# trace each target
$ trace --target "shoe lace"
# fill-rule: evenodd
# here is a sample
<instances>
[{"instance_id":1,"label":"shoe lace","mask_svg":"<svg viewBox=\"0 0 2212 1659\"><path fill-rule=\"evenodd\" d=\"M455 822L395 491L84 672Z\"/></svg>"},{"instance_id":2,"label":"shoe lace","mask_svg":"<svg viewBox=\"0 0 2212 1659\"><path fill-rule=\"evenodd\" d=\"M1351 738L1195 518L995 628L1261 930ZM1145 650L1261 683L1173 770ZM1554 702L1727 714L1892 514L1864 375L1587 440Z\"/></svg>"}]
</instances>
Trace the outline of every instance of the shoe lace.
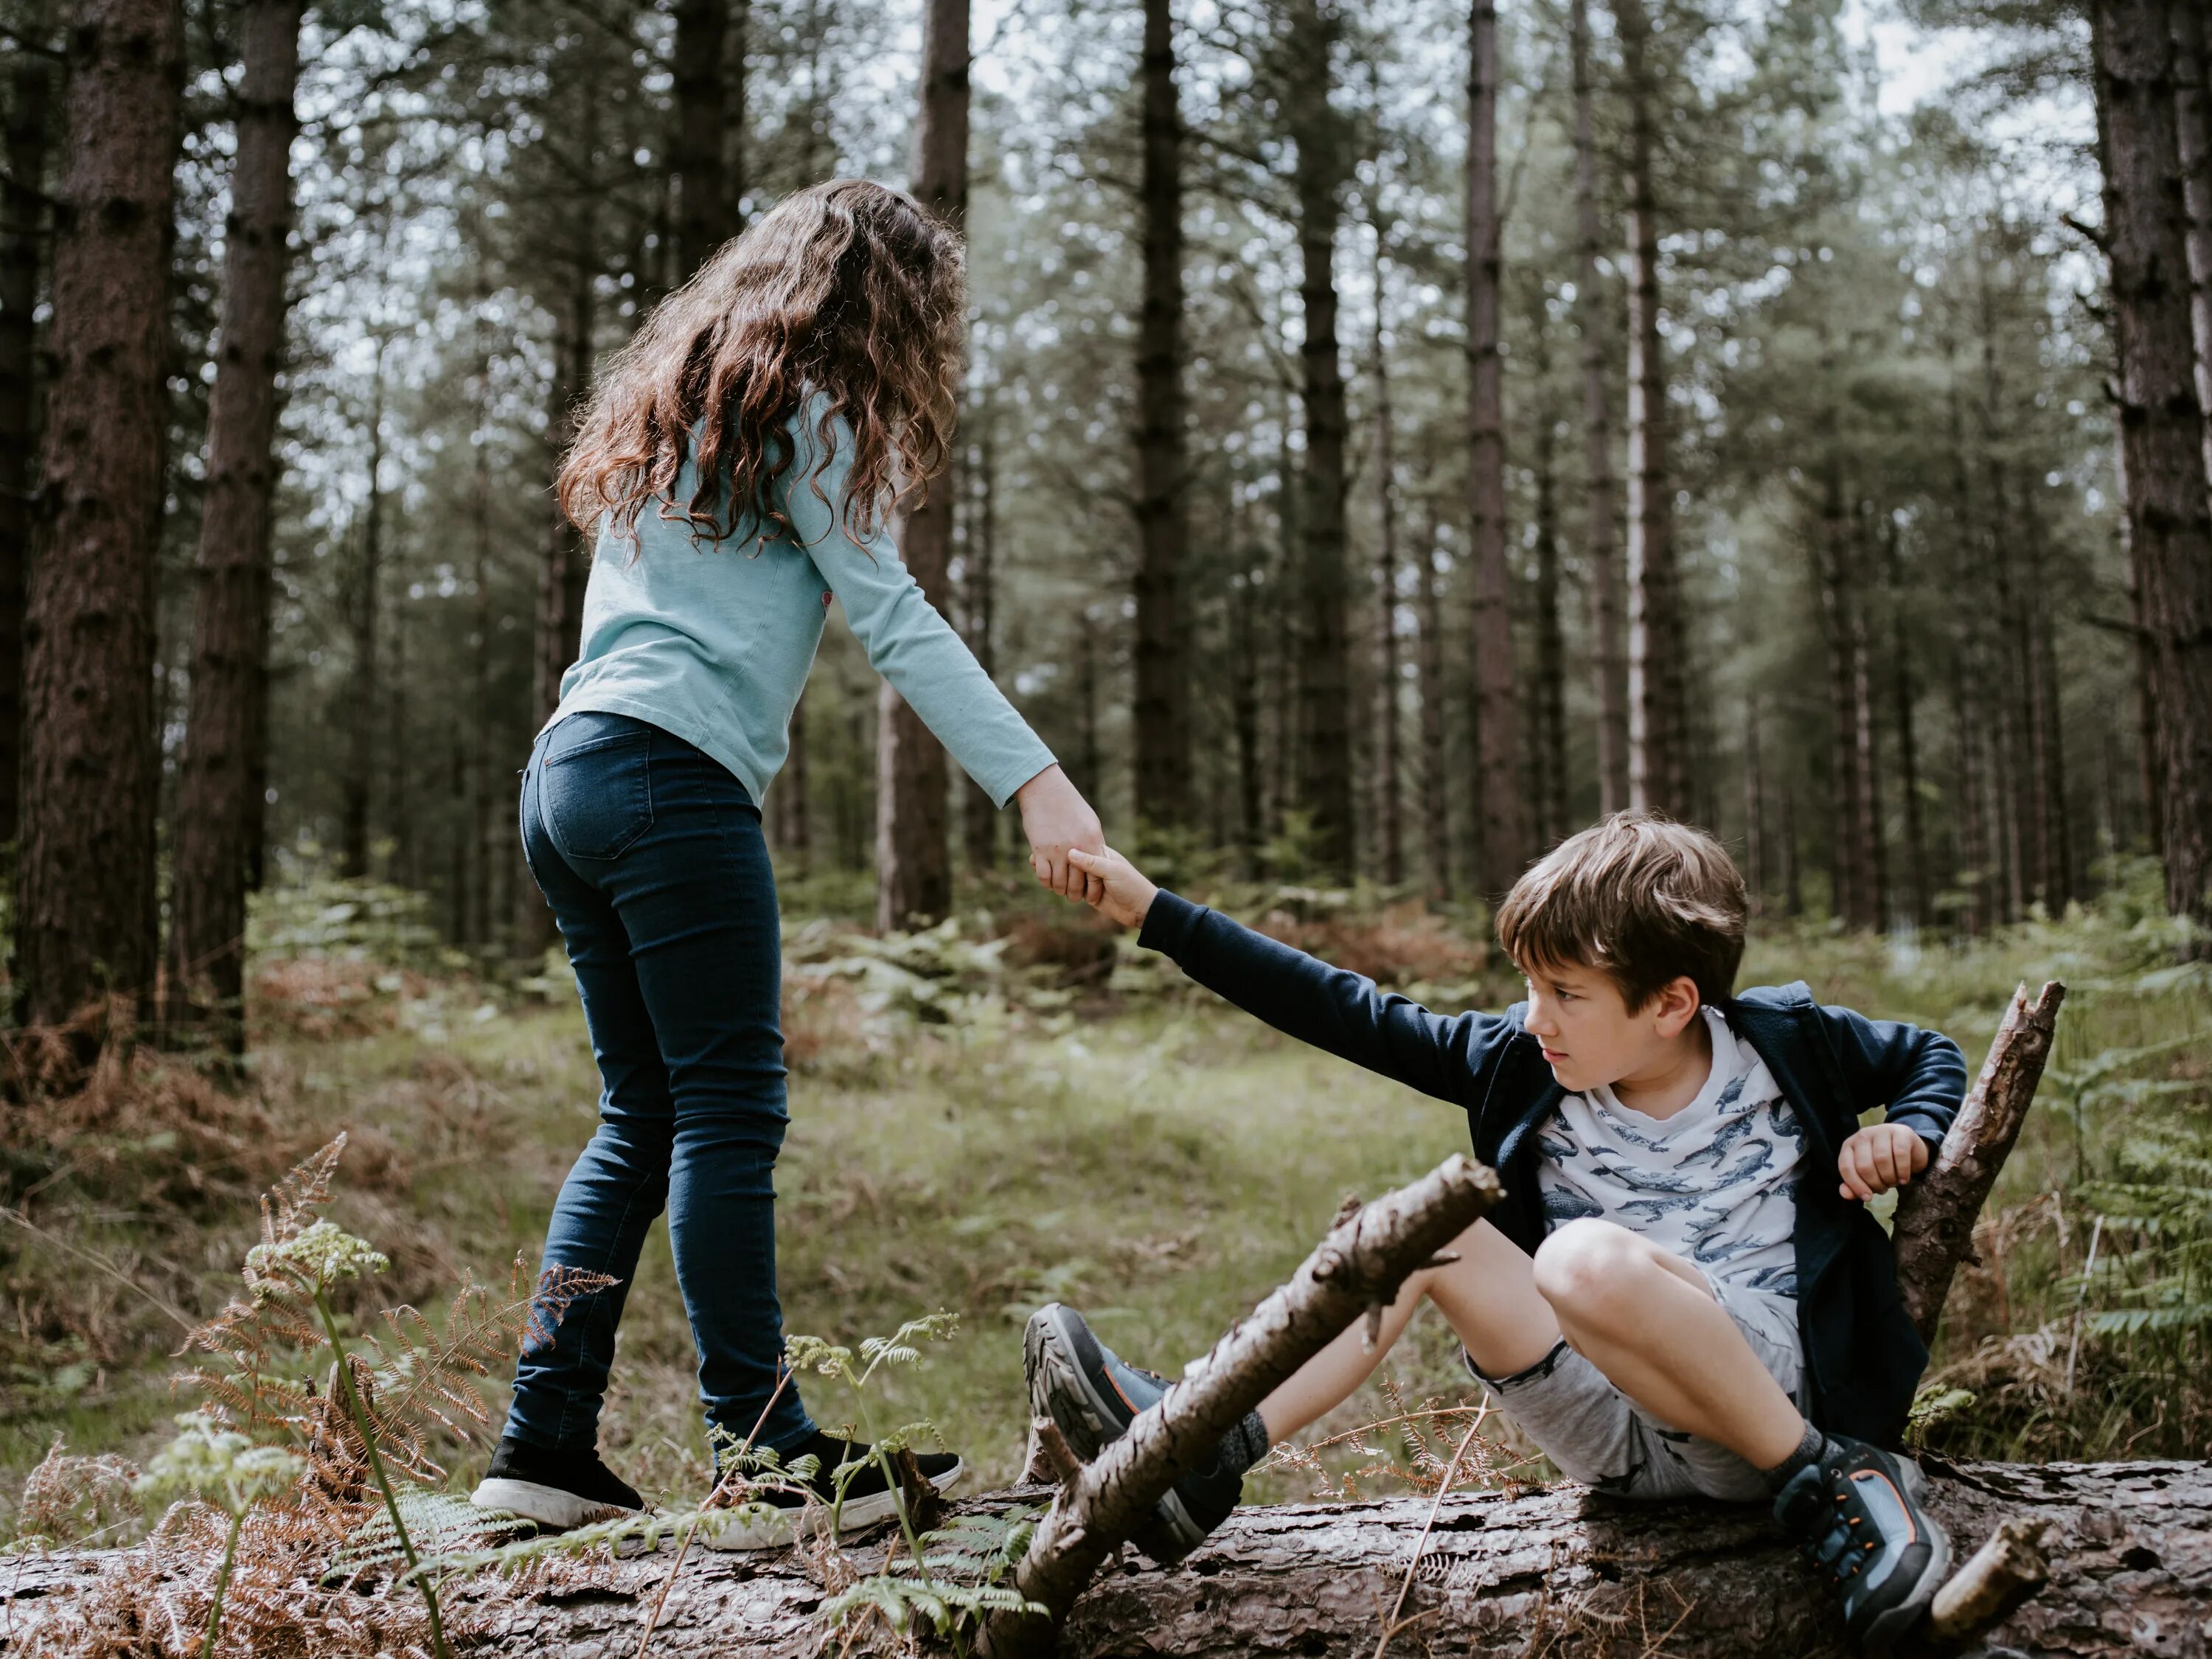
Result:
<instances>
[{"instance_id":1,"label":"shoe lace","mask_svg":"<svg viewBox=\"0 0 2212 1659\"><path fill-rule=\"evenodd\" d=\"M1820 1525L1808 1529L1803 1543L1804 1553L1815 1569L1827 1573L1831 1584L1840 1590L1853 1583L1880 1553L1882 1541L1879 1527L1849 1474L1843 1470L1826 1470L1822 1484L1823 1511Z\"/></svg>"}]
</instances>

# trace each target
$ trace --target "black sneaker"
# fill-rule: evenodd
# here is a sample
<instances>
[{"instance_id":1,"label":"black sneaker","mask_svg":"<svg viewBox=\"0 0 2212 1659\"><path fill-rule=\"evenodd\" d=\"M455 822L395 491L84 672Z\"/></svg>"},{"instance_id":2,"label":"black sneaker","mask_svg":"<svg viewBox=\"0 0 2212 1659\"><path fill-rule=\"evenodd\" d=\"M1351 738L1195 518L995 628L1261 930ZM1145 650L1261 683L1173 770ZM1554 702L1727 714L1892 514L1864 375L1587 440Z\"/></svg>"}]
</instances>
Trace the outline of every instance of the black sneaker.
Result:
<instances>
[{"instance_id":1,"label":"black sneaker","mask_svg":"<svg viewBox=\"0 0 2212 1659\"><path fill-rule=\"evenodd\" d=\"M782 1455L781 1462L787 1468L807 1455L817 1458L817 1468L805 1484L805 1491L766 1489L726 1512L726 1518L702 1527L699 1540L708 1548L734 1552L755 1551L789 1545L810 1527L827 1528L834 1507L838 1532L856 1530L896 1516L898 1503L878 1464L868 1458L869 1444L834 1438L817 1431L811 1440ZM939 1493L949 1490L965 1471L957 1454L915 1452L915 1462L922 1475ZM847 1468L842 1504L838 1504L836 1471ZM774 1478L763 1468L757 1478Z\"/></svg>"},{"instance_id":2,"label":"black sneaker","mask_svg":"<svg viewBox=\"0 0 2212 1659\"><path fill-rule=\"evenodd\" d=\"M645 1506L641 1495L607 1468L594 1449L544 1449L507 1436L502 1438L495 1450L483 1479L471 1498L478 1507L511 1512L556 1531L641 1511Z\"/></svg>"},{"instance_id":3,"label":"black sneaker","mask_svg":"<svg viewBox=\"0 0 2212 1659\"><path fill-rule=\"evenodd\" d=\"M1097 1340L1079 1312L1054 1303L1032 1315L1025 1331L1024 1364L1033 1413L1051 1418L1078 1456L1089 1462L1166 1392L1170 1383L1165 1376L1125 1363ZM1191 1552L1231 1514L1242 1496L1243 1473L1224 1449L1218 1449L1212 1462L1181 1478L1154 1507L1152 1522L1133 1540L1144 1553L1162 1565L1170 1565Z\"/></svg>"},{"instance_id":4,"label":"black sneaker","mask_svg":"<svg viewBox=\"0 0 2212 1659\"><path fill-rule=\"evenodd\" d=\"M1925 1478L1912 1461L1847 1437L1830 1435L1831 1451L1793 1477L1776 1497L1774 1513L1842 1602L1849 1636L1869 1653L1885 1654L1921 1620L1950 1568L1950 1545L1946 1530L1924 1510Z\"/></svg>"}]
</instances>

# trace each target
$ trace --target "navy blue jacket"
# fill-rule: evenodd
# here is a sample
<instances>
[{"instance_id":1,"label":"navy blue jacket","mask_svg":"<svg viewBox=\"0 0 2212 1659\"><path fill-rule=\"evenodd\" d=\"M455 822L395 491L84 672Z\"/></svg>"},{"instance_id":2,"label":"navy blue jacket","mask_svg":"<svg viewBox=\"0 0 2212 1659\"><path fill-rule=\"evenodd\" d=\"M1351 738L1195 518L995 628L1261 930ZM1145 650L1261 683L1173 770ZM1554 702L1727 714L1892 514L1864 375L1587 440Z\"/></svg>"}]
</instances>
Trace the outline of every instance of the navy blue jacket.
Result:
<instances>
[{"instance_id":1,"label":"navy blue jacket","mask_svg":"<svg viewBox=\"0 0 2212 1659\"><path fill-rule=\"evenodd\" d=\"M1966 1077L1960 1048L1943 1035L1817 1004L1804 983L1748 990L1720 1006L1732 1030L1760 1056L1808 1129L1807 1176L1799 1185L1795 1235L1800 1322L1810 1388L1809 1416L1821 1428L1882 1443L1896 1443L1928 1356L1902 1305L1888 1237L1860 1201L1841 1196L1837 1153L1865 1109L1886 1106L1887 1121L1908 1125L1936 1150L1963 1098ZM1283 1031L1468 1112L1474 1156L1499 1172L1506 1196L1486 1218L1532 1255L1548 1229L1538 1192L1534 1129L1553 1113L1563 1097L1537 1042L1522 1026L1526 1006L1446 1018L1163 890L1146 915L1139 943L1171 957L1189 977Z\"/></svg>"}]
</instances>

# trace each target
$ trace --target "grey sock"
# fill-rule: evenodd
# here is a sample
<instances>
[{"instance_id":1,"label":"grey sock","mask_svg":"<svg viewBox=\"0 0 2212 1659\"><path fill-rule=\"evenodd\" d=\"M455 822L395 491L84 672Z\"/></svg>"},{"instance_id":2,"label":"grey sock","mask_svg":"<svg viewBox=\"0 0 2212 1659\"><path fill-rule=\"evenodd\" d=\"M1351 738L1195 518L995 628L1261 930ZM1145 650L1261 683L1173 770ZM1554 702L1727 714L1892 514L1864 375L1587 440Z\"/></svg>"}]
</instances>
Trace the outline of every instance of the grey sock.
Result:
<instances>
[{"instance_id":1,"label":"grey sock","mask_svg":"<svg viewBox=\"0 0 2212 1659\"><path fill-rule=\"evenodd\" d=\"M1827 1437L1808 1421L1798 1447L1778 1465L1762 1472L1770 1492L1777 1492L1802 1470L1818 1462L1828 1446Z\"/></svg>"},{"instance_id":2,"label":"grey sock","mask_svg":"<svg viewBox=\"0 0 2212 1659\"><path fill-rule=\"evenodd\" d=\"M1266 1457L1270 1448L1270 1438L1263 1419L1257 1410L1253 1410L1227 1432L1220 1443L1221 1473L1240 1475Z\"/></svg>"}]
</instances>

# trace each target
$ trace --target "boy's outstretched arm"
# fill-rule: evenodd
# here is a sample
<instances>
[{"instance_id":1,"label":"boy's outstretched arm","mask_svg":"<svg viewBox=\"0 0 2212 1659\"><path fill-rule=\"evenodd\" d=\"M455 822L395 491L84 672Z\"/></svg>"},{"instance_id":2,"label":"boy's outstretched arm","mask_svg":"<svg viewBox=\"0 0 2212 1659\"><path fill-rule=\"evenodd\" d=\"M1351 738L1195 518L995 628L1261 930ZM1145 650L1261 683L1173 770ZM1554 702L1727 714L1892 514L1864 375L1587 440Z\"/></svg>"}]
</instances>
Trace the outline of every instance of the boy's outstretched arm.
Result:
<instances>
[{"instance_id":1,"label":"boy's outstretched arm","mask_svg":"<svg viewBox=\"0 0 2212 1659\"><path fill-rule=\"evenodd\" d=\"M1468 1095L1477 1074L1518 1028L1498 1016L1474 1012L1447 1018L1376 987L1373 981L1249 930L1218 913L1160 890L1110 847L1101 854L1070 854L1071 860L1104 890L1092 905L1119 926L1139 927L1139 943L1169 956L1194 980L1287 1034L1438 1098L1472 1107Z\"/></svg>"}]
</instances>

